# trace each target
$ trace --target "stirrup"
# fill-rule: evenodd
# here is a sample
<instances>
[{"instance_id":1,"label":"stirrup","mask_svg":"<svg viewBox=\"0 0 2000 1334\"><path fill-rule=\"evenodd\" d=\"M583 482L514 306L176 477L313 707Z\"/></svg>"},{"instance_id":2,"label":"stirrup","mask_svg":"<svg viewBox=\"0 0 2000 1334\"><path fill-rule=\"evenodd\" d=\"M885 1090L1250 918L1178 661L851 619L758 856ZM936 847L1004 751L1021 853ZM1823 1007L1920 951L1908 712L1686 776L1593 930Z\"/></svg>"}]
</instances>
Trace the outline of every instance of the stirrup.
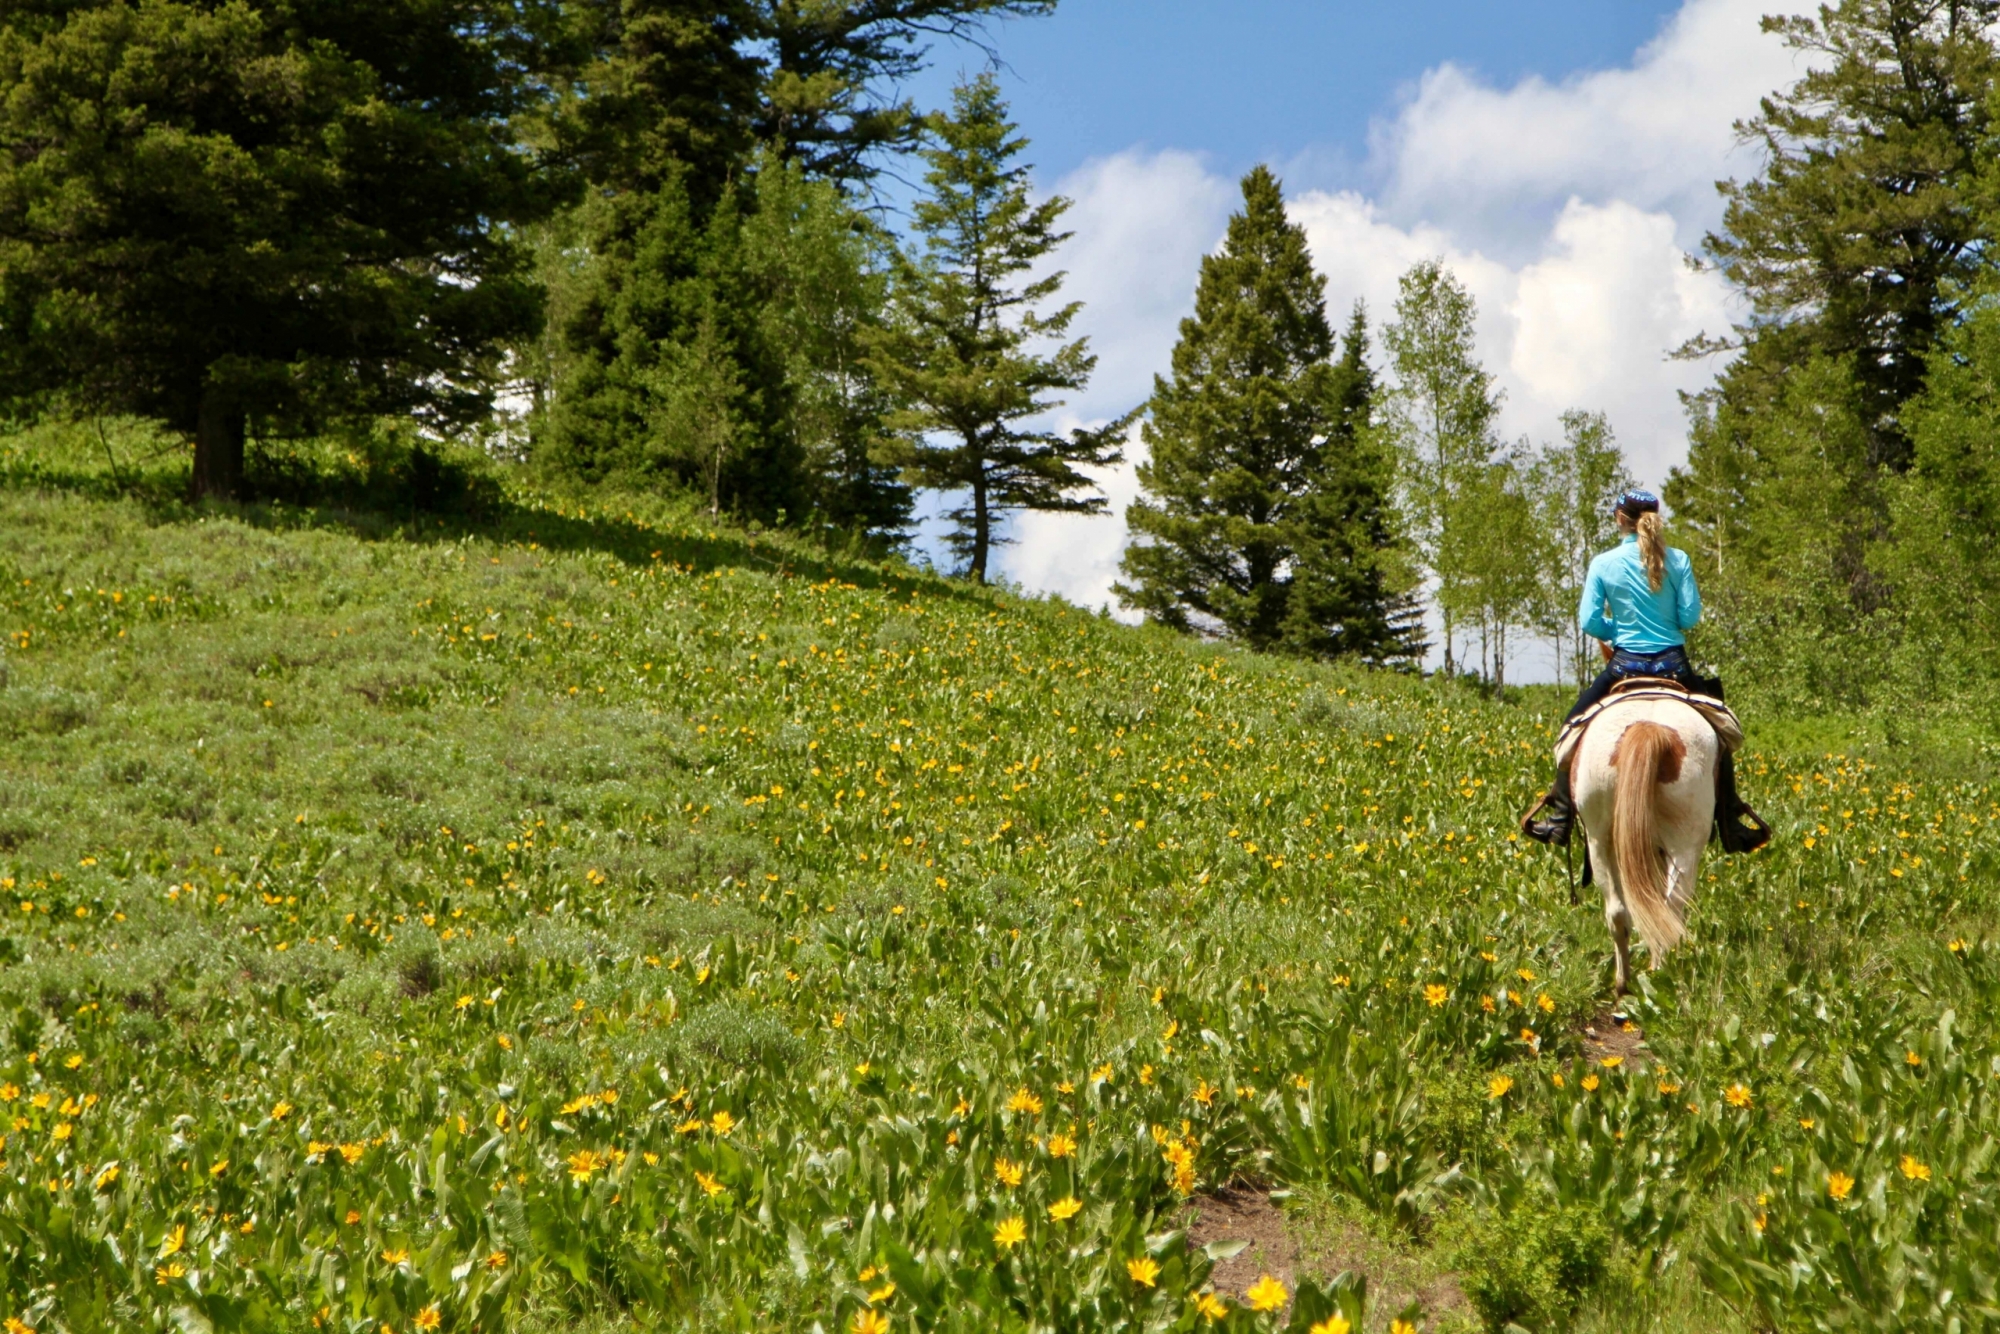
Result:
<instances>
[{"instance_id":1,"label":"stirrup","mask_svg":"<svg viewBox=\"0 0 2000 1334\"><path fill-rule=\"evenodd\" d=\"M1566 809L1555 801L1555 793L1551 792L1544 795L1519 821L1520 831L1531 839L1549 846L1568 846L1574 822L1574 809ZM1546 818L1536 819L1542 812L1553 807L1555 812Z\"/></svg>"},{"instance_id":2,"label":"stirrup","mask_svg":"<svg viewBox=\"0 0 2000 1334\"><path fill-rule=\"evenodd\" d=\"M1725 853L1751 853L1769 843L1773 833L1771 826L1765 821L1747 804L1739 800L1734 810L1717 818L1717 837Z\"/></svg>"}]
</instances>

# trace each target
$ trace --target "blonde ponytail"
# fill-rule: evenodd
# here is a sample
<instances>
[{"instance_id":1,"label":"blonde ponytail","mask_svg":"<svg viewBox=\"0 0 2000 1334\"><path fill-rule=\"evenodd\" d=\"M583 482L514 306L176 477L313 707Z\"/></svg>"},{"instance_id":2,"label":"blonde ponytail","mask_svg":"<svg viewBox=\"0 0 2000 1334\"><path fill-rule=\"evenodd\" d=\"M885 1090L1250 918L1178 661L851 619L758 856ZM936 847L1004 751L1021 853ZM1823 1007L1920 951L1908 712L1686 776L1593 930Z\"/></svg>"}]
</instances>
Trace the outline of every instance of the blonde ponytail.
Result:
<instances>
[{"instance_id":1,"label":"blonde ponytail","mask_svg":"<svg viewBox=\"0 0 2000 1334\"><path fill-rule=\"evenodd\" d=\"M1656 592L1661 589L1665 574L1665 546L1662 521L1658 511L1641 513L1636 519L1635 526L1641 558L1651 587Z\"/></svg>"}]
</instances>

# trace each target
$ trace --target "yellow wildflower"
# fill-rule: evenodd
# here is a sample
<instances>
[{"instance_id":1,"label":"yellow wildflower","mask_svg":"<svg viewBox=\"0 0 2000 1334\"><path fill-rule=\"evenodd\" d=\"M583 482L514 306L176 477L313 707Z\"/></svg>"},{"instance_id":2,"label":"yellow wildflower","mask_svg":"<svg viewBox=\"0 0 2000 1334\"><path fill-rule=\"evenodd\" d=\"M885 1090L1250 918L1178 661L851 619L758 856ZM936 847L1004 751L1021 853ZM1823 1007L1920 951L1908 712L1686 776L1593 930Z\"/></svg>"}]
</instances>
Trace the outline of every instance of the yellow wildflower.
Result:
<instances>
[{"instance_id":1,"label":"yellow wildflower","mask_svg":"<svg viewBox=\"0 0 2000 1334\"><path fill-rule=\"evenodd\" d=\"M995 1228L993 1235L994 1243L1003 1250L1008 1249L1022 1242L1025 1238L1025 1220L1018 1215L1004 1220Z\"/></svg>"},{"instance_id":2,"label":"yellow wildflower","mask_svg":"<svg viewBox=\"0 0 2000 1334\"><path fill-rule=\"evenodd\" d=\"M1855 1184L1855 1179L1843 1172L1835 1171L1827 1177L1827 1187L1830 1197L1835 1200L1844 1200L1850 1195Z\"/></svg>"},{"instance_id":3,"label":"yellow wildflower","mask_svg":"<svg viewBox=\"0 0 2000 1334\"><path fill-rule=\"evenodd\" d=\"M1007 1187L1018 1187L1023 1179L1024 1169L1021 1165L1006 1158L1000 1158L995 1161L994 1172L996 1179Z\"/></svg>"},{"instance_id":4,"label":"yellow wildflower","mask_svg":"<svg viewBox=\"0 0 2000 1334\"><path fill-rule=\"evenodd\" d=\"M1448 997L1448 991L1442 984L1427 984L1424 989L1424 996L1429 1005L1434 1008L1443 1007Z\"/></svg>"},{"instance_id":5,"label":"yellow wildflower","mask_svg":"<svg viewBox=\"0 0 2000 1334\"><path fill-rule=\"evenodd\" d=\"M1052 1221L1066 1222L1082 1209L1081 1202L1073 1196L1068 1196L1048 1206L1047 1213Z\"/></svg>"},{"instance_id":6,"label":"yellow wildflower","mask_svg":"<svg viewBox=\"0 0 2000 1334\"><path fill-rule=\"evenodd\" d=\"M1283 1307L1289 1299L1289 1293L1281 1282L1269 1274L1264 1274L1244 1293L1254 1310L1261 1312L1275 1311Z\"/></svg>"},{"instance_id":7,"label":"yellow wildflower","mask_svg":"<svg viewBox=\"0 0 2000 1334\"><path fill-rule=\"evenodd\" d=\"M1309 1334L1350 1334L1352 1324L1344 1317L1337 1314L1310 1326Z\"/></svg>"},{"instance_id":8,"label":"yellow wildflower","mask_svg":"<svg viewBox=\"0 0 2000 1334\"><path fill-rule=\"evenodd\" d=\"M1490 1098L1496 1100L1505 1096L1512 1089L1514 1082L1510 1076L1503 1074L1496 1074L1489 1081L1488 1085Z\"/></svg>"},{"instance_id":9,"label":"yellow wildflower","mask_svg":"<svg viewBox=\"0 0 2000 1334\"><path fill-rule=\"evenodd\" d=\"M1914 1181L1928 1181L1931 1177L1931 1169L1913 1156L1905 1154L1901 1157L1900 1168L1905 1177Z\"/></svg>"},{"instance_id":10,"label":"yellow wildflower","mask_svg":"<svg viewBox=\"0 0 2000 1334\"><path fill-rule=\"evenodd\" d=\"M1741 1083L1734 1083L1724 1093L1725 1100L1730 1106L1742 1109L1748 1109L1752 1104L1752 1096L1750 1090Z\"/></svg>"},{"instance_id":11,"label":"yellow wildflower","mask_svg":"<svg viewBox=\"0 0 2000 1334\"><path fill-rule=\"evenodd\" d=\"M1155 1287L1160 1270L1159 1264L1147 1255L1127 1260L1126 1265L1128 1276L1134 1283L1147 1288Z\"/></svg>"},{"instance_id":12,"label":"yellow wildflower","mask_svg":"<svg viewBox=\"0 0 2000 1334\"><path fill-rule=\"evenodd\" d=\"M1013 1094L1006 1105L1006 1110L1013 1112L1024 1112L1031 1115L1040 1115L1044 1105L1042 1099L1023 1086Z\"/></svg>"}]
</instances>

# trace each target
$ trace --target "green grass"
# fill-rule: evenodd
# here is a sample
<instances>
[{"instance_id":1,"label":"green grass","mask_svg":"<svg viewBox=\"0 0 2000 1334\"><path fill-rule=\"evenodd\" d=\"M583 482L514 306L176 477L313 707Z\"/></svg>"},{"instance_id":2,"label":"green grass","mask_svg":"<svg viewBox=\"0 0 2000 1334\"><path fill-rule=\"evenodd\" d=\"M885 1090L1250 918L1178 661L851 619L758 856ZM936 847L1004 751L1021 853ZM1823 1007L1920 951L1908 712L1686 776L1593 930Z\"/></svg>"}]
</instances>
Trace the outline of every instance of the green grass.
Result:
<instances>
[{"instance_id":1,"label":"green grass","mask_svg":"<svg viewBox=\"0 0 2000 1334\"><path fill-rule=\"evenodd\" d=\"M453 514L180 504L173 469L121 438L117 478L76 439L45 432L0 449L0 882L0 1316L43 1330L682 1329L951 1329L1195 1329L1208 1264L1174 1233L1187 1194L1237 1178L1287 1185L1373 1227L1385 1265L1479 1284L1537 1270L1536 1221L1557 1212L1605 1244L1603 1272L1540 1291L1546 1328L1984 1328L2000 1270L1993 1180L1995 798L1984 784L1895 772L1827 752L1750 754L1745 784L1780 832L1769 853L1708 863L1691 941L1634 1001L1653 1056L1645 1071L1587 1065L1579 1030L1608 997L1609 949L1594 891L1570 907L1556 860L1509 839L1513 815L1543 780L1555 692L1497 701L1435 682L1259 658L722 525L642 498L555 501L491 488ZM1283 1318L1303 1331L1345 1290L1316 1283ZM1229 1292L1220 1329L1282 1328Z\"/></svg>"}]
</instances>

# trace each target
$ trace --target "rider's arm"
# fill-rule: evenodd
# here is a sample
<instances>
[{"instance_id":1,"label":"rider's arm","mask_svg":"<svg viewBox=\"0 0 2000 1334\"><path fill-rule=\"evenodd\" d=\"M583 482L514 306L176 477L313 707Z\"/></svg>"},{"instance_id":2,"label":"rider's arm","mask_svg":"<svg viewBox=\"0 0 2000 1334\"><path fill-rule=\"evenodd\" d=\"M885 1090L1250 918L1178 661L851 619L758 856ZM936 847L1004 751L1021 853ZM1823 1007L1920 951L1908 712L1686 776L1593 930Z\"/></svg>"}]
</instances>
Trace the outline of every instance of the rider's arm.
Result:
<instances>
[{"instance_id":1,"label":"rider's arm","mask_svg":"<svg viewBox=\"0 0 2000 1334\"><path fill-rule=\"evenodd\" d=\"M1693 627L1699 622L1702 612L1702 604L1691 562L1684 552L1670 549L1670 556L1679 566L1675 583L1677 598L1676 612L1678 625L1683 631Z\"/></svg>"},{"instance_id":2,"label":"rider's arm","mask_svg":"<svg viewBox=\"0 0 2000 1334\"><path fill-rule=\"evenodd\" d=\"M1615 627L1606 615L1607 603L1606 590L1597 562L1593 561L1587 575L1579 607L1578 618L1581 630L1586 635L1608 643L1615 641Z\"/></svg>"}]
</instances>

